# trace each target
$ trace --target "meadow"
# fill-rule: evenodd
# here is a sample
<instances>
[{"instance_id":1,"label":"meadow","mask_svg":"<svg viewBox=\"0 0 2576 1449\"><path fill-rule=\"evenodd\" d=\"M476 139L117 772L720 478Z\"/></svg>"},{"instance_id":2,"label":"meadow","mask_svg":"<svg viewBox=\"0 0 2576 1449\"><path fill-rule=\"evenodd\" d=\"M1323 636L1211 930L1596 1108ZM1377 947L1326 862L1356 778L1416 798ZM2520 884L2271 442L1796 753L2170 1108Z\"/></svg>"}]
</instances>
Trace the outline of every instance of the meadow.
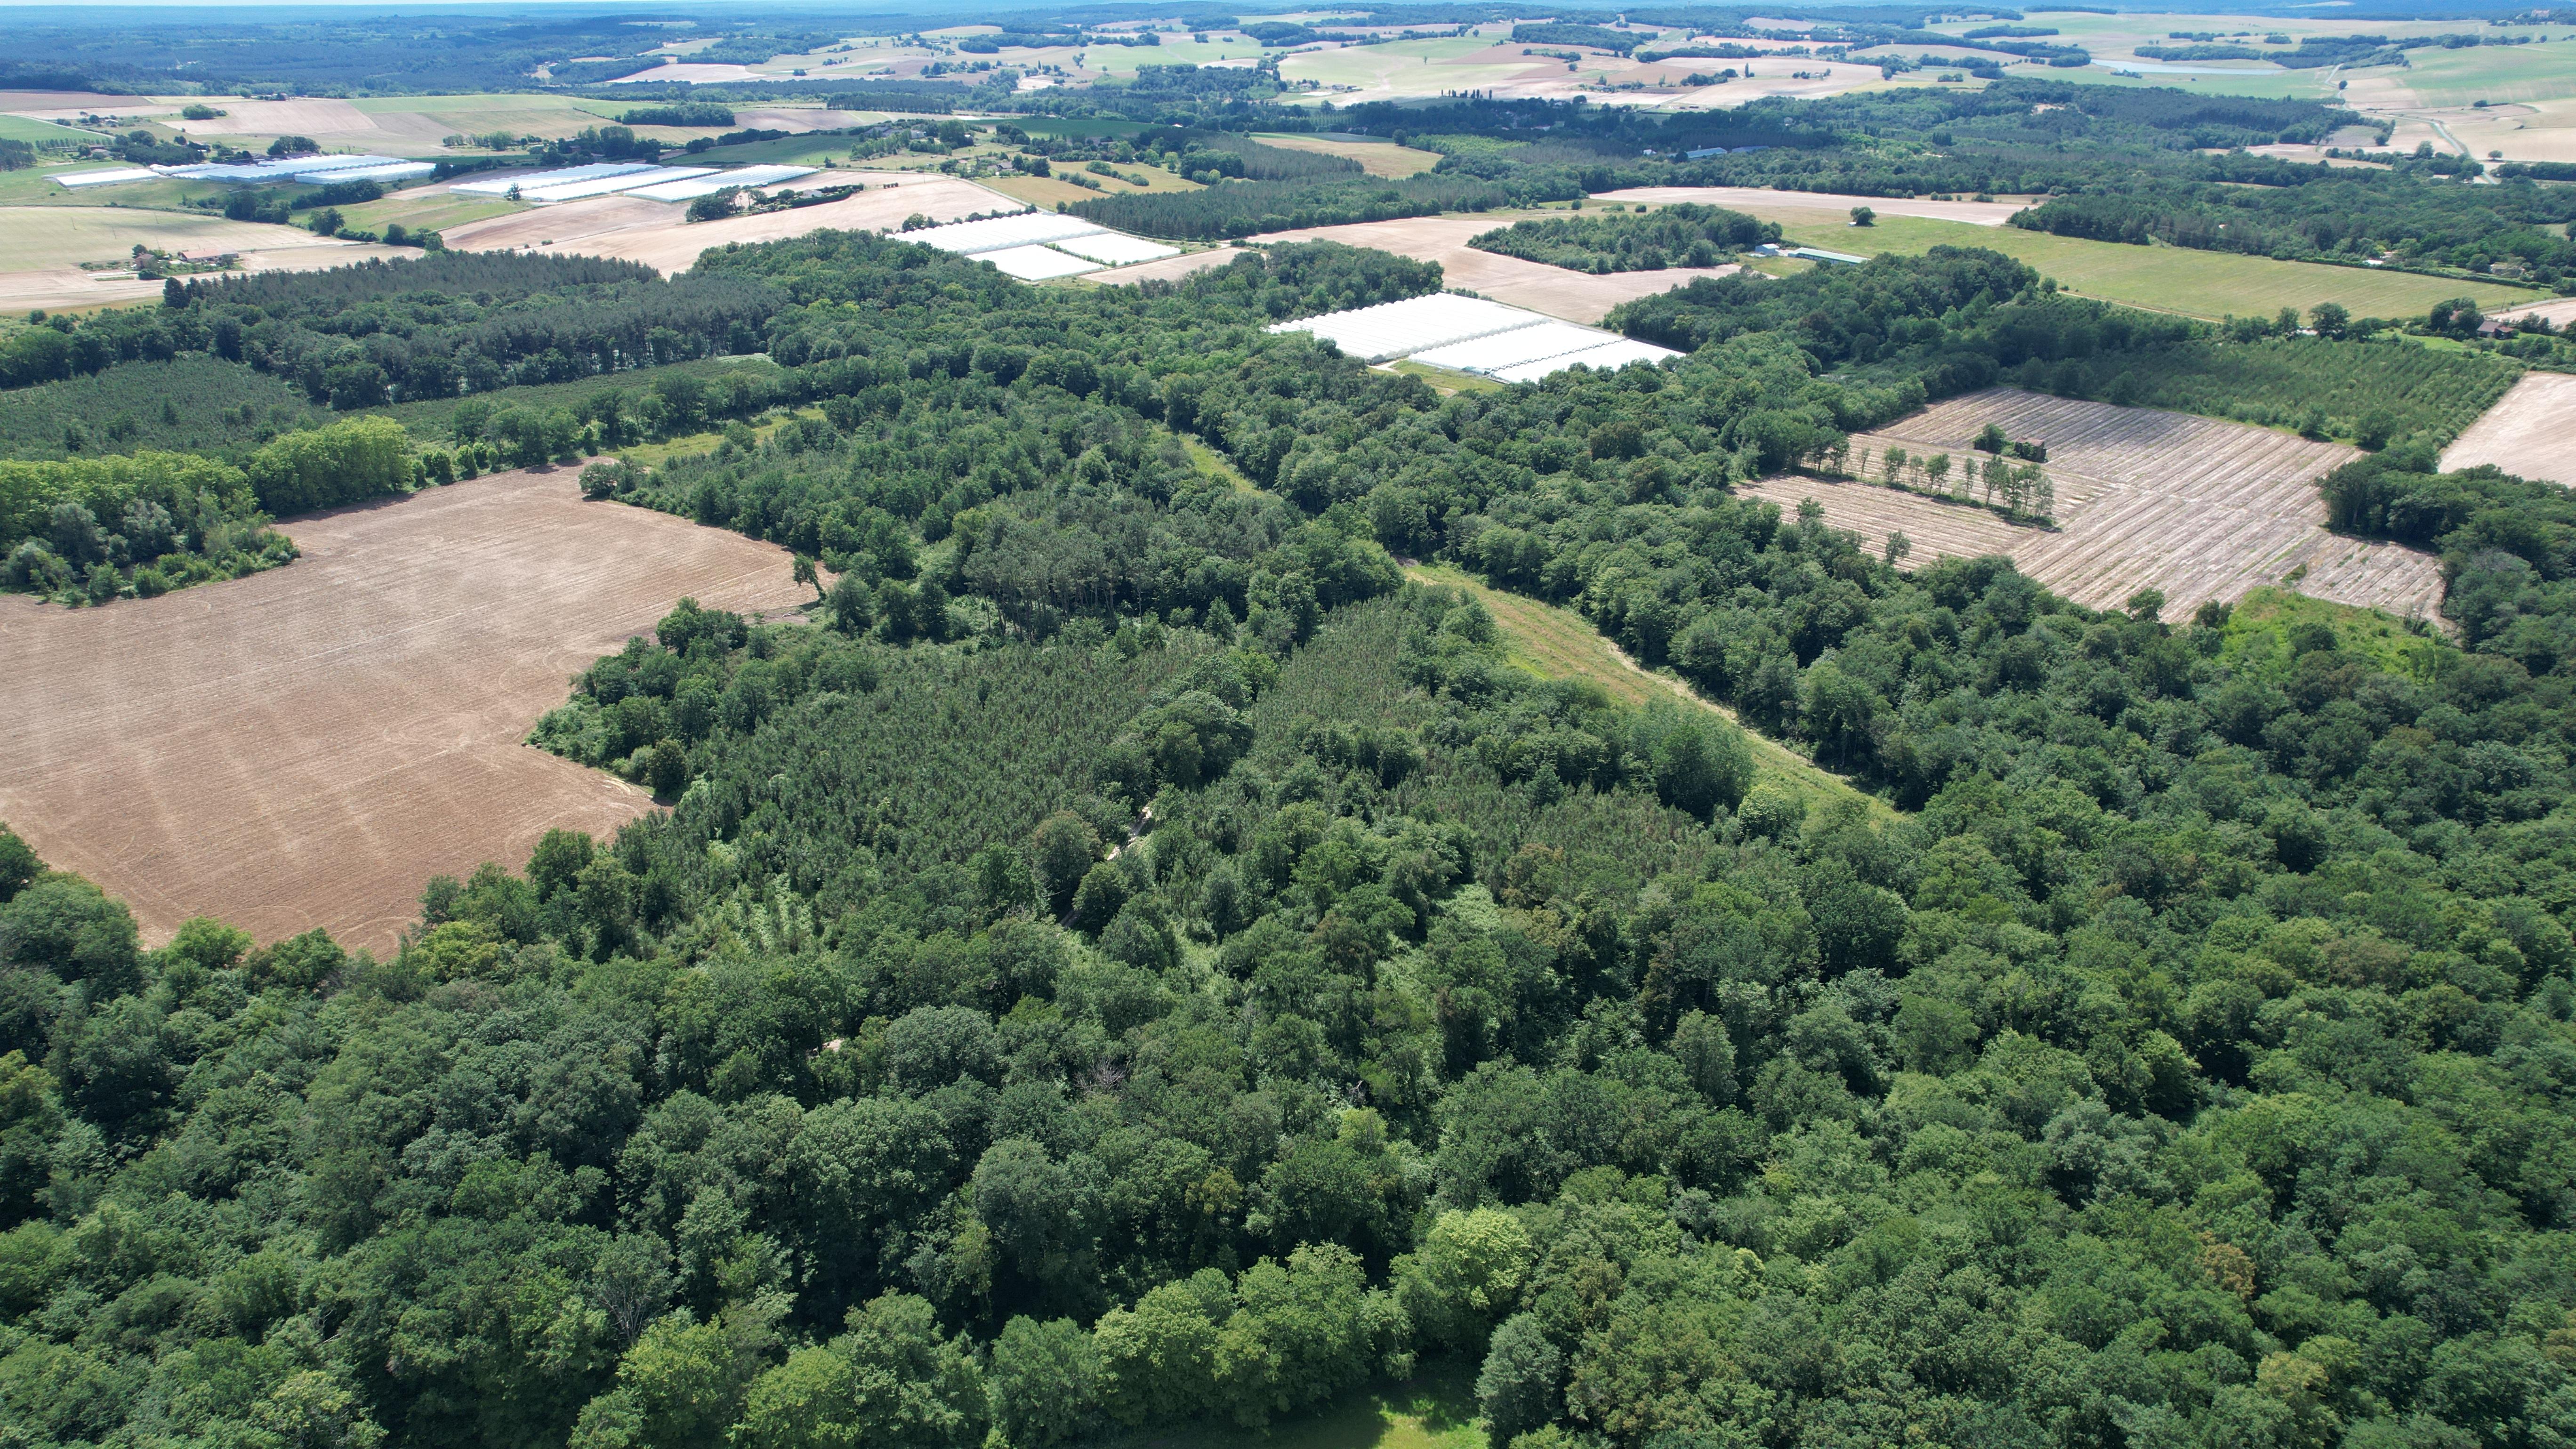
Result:
<instances>
[{"instance_id":1,"label":"meadow","mask_svg":"<svg viewBox=\"0 0 2576 1449\"><path fill-rule=\"evenodd\" d=\"M2535 299L2542 294L2509 285L2176 248L2101 242L2005 227L1980 227L1916 217L1882 216L1869 228L1783 217L1784 239L1790 243L1863 254L1917 254L1939 245L1983 247L2010 255L2081 295L2137 307L2216 320L2228 316L2272 316L2285 306L2304 311L2328 300L2343 305L2355 316L2416 317L2443 300L2467 296L2487 309Z\"/></svg>"}]
</instances>

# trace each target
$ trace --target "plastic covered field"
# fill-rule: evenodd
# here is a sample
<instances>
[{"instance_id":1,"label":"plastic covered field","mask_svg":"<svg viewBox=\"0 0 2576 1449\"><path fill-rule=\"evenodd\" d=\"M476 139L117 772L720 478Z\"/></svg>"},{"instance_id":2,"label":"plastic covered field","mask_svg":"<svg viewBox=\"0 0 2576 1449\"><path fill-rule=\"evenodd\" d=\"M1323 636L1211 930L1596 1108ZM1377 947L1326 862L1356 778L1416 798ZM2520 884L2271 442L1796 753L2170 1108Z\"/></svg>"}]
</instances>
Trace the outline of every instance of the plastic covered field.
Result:
<instances>
[{"instance_id":1,"label":"plastic covered field","mask_svg":"<svg viewBox=\"0 0 2576 1449\"><path fill-rule=\"evenodd\" d=\"M1101 269L1099 264L1041 245L1025 245L974 254L973 260L991 263L1006 274L1021 280L1032 281L1075 275Z\"/></svg>"},{"instance_id":2,"label":"plastic covered field","mask_svg":"<svg viewBox=\"0 0 2576 1449\"><path fill-rule=\"evenodd\" d=\"M218 181L240 184L256 184L291 181L318 183L366 177L379 180L388 168L422 168L414 174L427 175L436 169L429 164L383 155L312 155L248 163L211 163L152 168L157 174L182 179Z\"/></svg>"},{"instance_id":3,"label":"plastic covered field","mask_svg":"<svg viewBox=\"0 0 2576 1449\"><path fill-rule=\"evenodd\" d=\"M85 172L54 176L54 180L65 187L75 189L158 179L158 173L143 168L119 168L109 170Z\"/></svg>"},{"instance_id":4,"label":"plastic covered field","mask_svg":"<svg viewBox=\"0 0 2576 1449\"><path fill-rule=\"evenodd\" d=\"M678 179L658 181L631 189L625 194L655 201L676 202L688 201L726 189L766 187L814 173L815 167L770 165L738 168Z\"/></svg>"},{"instance_id":5,"label":"plastic covered field","mask_svg":"<svg viewBox=\"0 0 2576 1449\"><path fill-rule=\"evenodd\" d=\"M524 196L531 191L569 185L597 178L631 175L664 169L645 163L597 163L582 166L532 173L505 172L488 178L458 182L448 187L451 193L471 195L505 196L515 188ZM646 178L649 182L669 178Z\"/></svg>"},{"instance_id":6,"label":"plastic covered field","mask_svg":"<svg viewBox=\"0 0 2576 1449\"><path fill-rule=\"evenodd\" d=\"M1493 335L1416 353L1411 360L1453 370L1488 374L1610 344L1621 340L1616 334L1566 323L1542 321Z\"/></svg>"},{"instance_id":7,"label":"plastic covered field","mask_svg":"<svg viewBox=\"0 0 2576 1449\"><path fill-rule=\"evenodd\" d=\"M710 175L712 168L693 167L689 168L656 168L650 172L587 179L543 188L521 188L521 199L534 202L561 202L627 191L646 185L668 185Z\"/></svg>"},{"instance_id":8,"label":"plastic covered field","mask_svg":"<svg viewBox=\"0 0 2576 1449\"><path fill-rule=\"evenodd\" d=\"M964 256L1037 245L1105 231L1094 223L1061 214L1027 211L1016 214L892 234L895 239L934 247Z\"/></svg>"},{"instance_id":9,"label":"plastic covered field","mask_svg":"<svg viewBox=\"0 0 2576 1449\"><path fill-rule=\"evenodd\" d=\"M1681 352L1633 340L1619 339L1602 346L1492 371L1489 375L1506 382L1536 382L1554 373L1579 364L1599 370L1613 370L1638 361L1658 362L1683 356Z\"/></svg>"},{"instance_id":10,"label":"plastic covered field","mask_svg":"<svg viewBox=\"0 0 2576 1449\"><path fill-rule=\"evenodd\" d=\"M1449 293L1434 294L1273 325L1270 332L1306 331L1335 342L1347 354L1375 363L1550 321L1538 313Z\"/></svg>"},{"instance_id":11,"label":"plastic covered field","mask_svg":"<svg viewBox=\"0 0 2576 1449\"><path fill-rule=\"evenodd\" d=\"M1114 232L1096 232L1059 240L1051 244L1057 249L1109 265L1125 265L1154 260L1179 254L1179 248Z\"/></svg>"}]
</instances>

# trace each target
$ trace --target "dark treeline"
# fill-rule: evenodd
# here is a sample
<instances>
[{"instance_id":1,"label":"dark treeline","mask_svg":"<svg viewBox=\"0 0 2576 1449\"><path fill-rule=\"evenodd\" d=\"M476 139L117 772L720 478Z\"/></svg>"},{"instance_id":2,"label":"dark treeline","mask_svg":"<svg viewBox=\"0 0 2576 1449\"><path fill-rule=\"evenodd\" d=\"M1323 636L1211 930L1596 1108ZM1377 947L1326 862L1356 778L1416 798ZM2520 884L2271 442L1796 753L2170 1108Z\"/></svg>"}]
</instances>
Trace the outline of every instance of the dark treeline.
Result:
<instances>
[{"instance_id":1,"label":"dark treeline","mask_svg":"<svg viewBox=\"0 0 2576 1449\"><path fill-rule=\"evenodd\" d=\"M2481 272L2498 262L2521 265L2540 283L2553 284L2576 266L2576 251L2560 232L2576 212L2576 193L2525 182L2473 188L2420 182L2413 177L2343 171L2290 188L2146 183L2054 198L2014 217L2014 225L2072 236L2141 244L2153 239L2177 246L2303 259L2359 261L2391 253L2420 264Z\"/></svg>"},{"instance_id":2,"label":"dark treeline","mask_svg":"<svg viewBox=\"0 0 2576 1449\"><path fill-rule=\"evenodd\" d=\"M663 280L638 264L549 255L437 253L416 261L378 261L322 272L177 283L163 308L104 312L75 324L69 317L15 334L0 358L0 386L23 386L98 372L126 363L202 353L290 380L314 402L344 409L575 379L697 357L754 351L778 299L769 289L695 276Z\"/></svg>"}]
</instances>

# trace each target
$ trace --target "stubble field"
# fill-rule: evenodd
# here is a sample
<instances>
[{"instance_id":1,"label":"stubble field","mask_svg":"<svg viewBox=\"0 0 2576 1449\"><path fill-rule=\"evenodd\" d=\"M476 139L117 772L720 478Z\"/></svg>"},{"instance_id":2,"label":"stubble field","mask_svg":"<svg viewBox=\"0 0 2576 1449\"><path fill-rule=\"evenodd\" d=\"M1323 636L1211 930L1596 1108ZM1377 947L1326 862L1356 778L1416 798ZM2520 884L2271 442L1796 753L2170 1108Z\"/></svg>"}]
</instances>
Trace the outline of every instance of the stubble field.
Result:
<instances>
[{"instance_id":1,"label":"stubble field","mask_svg":"<svg viewBox=\"0 0 2576 1449\"><path fill-rule=\"evenodd\" d=\"M0 676L10 680L12 748L0 768L0 815L48 860L127 900L155 942L191 915L216 912L267 940L321 926L350 946L391 947L430 875L466 873L487 858L518 866L544 830L561 826L604 834L651 807L644 792L521 743L537 716L566 697L568 676L650 626L684 594L723 609L785 609L809 598L777 548L645 510L580 501L570 472L506 474L286 523L304 557L282 569L150 599L75 611L0 596Z\"/></svg>"}]
</instances>

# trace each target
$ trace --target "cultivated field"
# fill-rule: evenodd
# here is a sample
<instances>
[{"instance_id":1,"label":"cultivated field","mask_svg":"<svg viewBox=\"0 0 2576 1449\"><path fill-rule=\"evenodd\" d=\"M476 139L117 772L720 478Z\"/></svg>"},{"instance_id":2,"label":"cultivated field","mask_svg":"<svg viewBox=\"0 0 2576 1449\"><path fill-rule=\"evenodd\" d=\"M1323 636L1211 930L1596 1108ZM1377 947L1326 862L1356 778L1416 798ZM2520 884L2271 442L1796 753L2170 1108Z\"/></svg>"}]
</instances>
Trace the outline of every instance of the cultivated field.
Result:
<instances>
[{"instance_id":1,"label":"cultivated field","mask_svg":"<svg viewBox=\"0 0 2576 1449\"><path fill-rule=\"evenodd\" d=\"M668 274L688 270L703 250L727 244L781 240L828 228L895 231L913 213L948 222L974 214L1018 210L1021 203L970 182L949 178L842 172L842 179L866 178L867 190L834 203L702 223L688 223L681 206L613 195L533 209L459 226L444 234L450 248L474 251L533 250L637 260Z\"/></svg>"},{"instance_id":2,"label":"cultivated field","mask_svg":"<svg viewBox=\"0 0 2576 1449\"><path fill-rule=\"evenodd\" d=\"M1285 231L1252 238L1259 243L1328 240L1442 264L1445 285L1571 321L1596 323L1618 304L1682 286L1697 277L1726 275L1736 269L1730 266L1595 275L1475 250L1466 244L1473 237L1528 215L1565 213L1496 213L1480 215L1423 217Z\"/></svg>"},{"instance_id":3,"label":"cultivated field","mask_svg":"<svg viewBox=\"0 0 2576 1449\"><path fill-rule=\"evenodd\" d=\"M2441 455L2440 464L2447 471L2488 463L2516 475L2576 486L2576 376L2535 371L2527 373Z\"/></svg>"},{"instance_id":4,"label":"cultivated field","mask_svg":"<svg viewBox=\"0 0 2576 1449\"><path fill-rule=\"evenodd\" d=\"M418 256L417 251L319 238L297 228L231 221L206 215L105 207L0 207L0 279L0 314L42 310L68 311L127 304L161 296L162 282L137 280L128 272L85 272L77 263L120 260L138 244L165 251L232 250L247 271L316 270L383 256Z\"/></svg>"},{"instance_id":5,"label":"cultivated field","mask_svg":"<svg viewBox=\"0 0 2576 1449\"><path fill-rule=\"evenodd\" d=\"M1872 477L1891 444L1916 456L1947 451L1955 469L1975 458L1970 442L1989 421L2000 424L2012 439L2047 443L2058 525L2054 530L2007 523L1988 511L1867 484L1781 476L1744 487L1791 510L1804 498L1816 498L1831 525L1860 532L1874 549L1896 528L1908 533L1917 565L1940 555L2007 554L2025 572L2088 607L2112 607L2148 586L2165 592L2169 617L2179 617L2208 599L2233 601L2255 586L2284 583L2314 598L2432 618L2442 593L2437 560L2413 549L2328 534L2314 480L2358 452L2253 426L2165 412L1995 389L1956 398L1852 439L1855 465L1866 448Z\"/></svg>"},{"instance_id":6,"label":"cultivated field","mask_svg":"<svg viewBox=\"0 0 2576 1449\"><path fill-rule=\"evenodd\" d=\"M194 913L218 912L266 940L322 925L348 944L389 948L430 874L462 874L487 858L518 866L542 832L560 825L603 833L650 807L642 792L520 743L539 714L564 700L569 675L651 624L684 594L717 608L781 609L808 599L777 548L640 509L579 501L570 472L506 474L287 523L305 556L290 567L146 600L73 611L0 596L0 676L10 680L11 747L0 760L0 816L57 867L80 872L129 903L156 942Z\"/></svg>"}]
</instances>

